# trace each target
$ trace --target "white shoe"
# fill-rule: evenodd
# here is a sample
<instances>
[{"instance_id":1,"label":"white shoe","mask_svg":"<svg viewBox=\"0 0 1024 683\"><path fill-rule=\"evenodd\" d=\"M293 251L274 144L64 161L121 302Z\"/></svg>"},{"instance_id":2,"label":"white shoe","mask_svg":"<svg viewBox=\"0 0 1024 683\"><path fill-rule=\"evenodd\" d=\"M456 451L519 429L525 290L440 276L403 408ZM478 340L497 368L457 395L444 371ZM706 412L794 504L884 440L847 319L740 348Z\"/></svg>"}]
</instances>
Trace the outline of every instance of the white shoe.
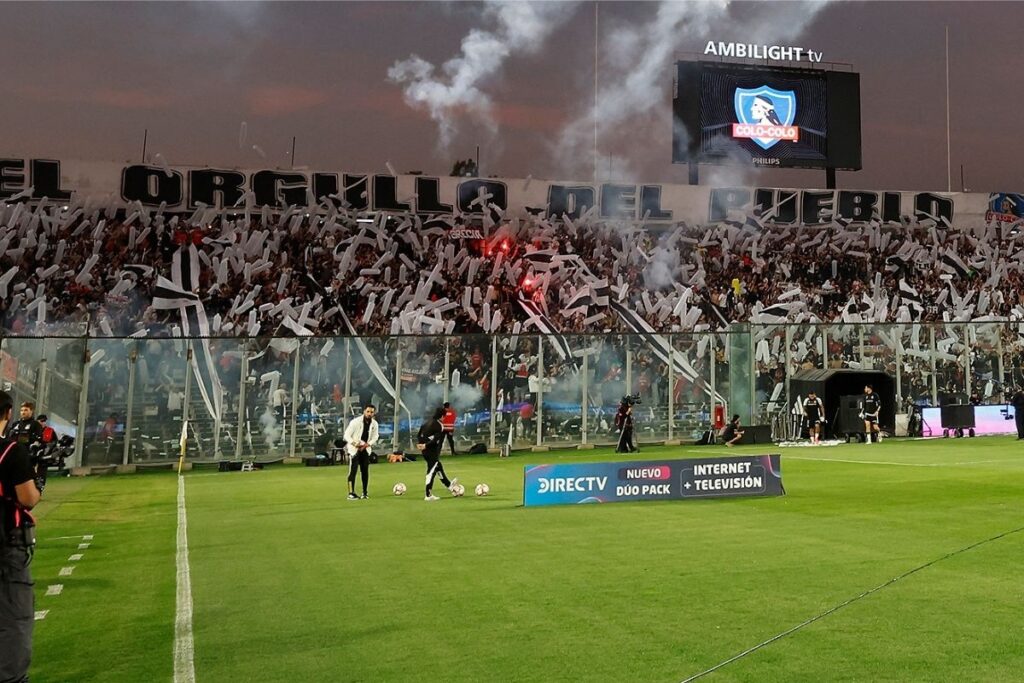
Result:
<instances>
[{"instance_id":1,"label":"white shoe","mask_svg":"<svg viewBox=\"0 0 1024 683\"><path fill-rule=\"evenodd\" d=\"M428 502L437 501L441 499L437 496L431 495L430 496L426 496L424 500Z\"/></svg>"}]
</instances>

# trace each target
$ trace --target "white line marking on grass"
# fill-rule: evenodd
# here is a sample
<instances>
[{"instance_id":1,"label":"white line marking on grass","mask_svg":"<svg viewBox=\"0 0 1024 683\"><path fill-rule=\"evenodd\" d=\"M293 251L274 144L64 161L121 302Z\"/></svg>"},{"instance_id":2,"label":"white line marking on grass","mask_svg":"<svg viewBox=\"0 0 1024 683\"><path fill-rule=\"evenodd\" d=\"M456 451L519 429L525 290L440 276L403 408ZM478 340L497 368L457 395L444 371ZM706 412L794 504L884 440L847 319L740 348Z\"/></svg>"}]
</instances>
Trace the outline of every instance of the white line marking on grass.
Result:
<instances>
[{"instance_id":1,"label":"white line marking on grass","mask_svg":"<svg viewBox=\"0 0 1024 683\"><path fill-rule=\"evenodd\" d=\"M858 460L833 458L819 458L799 456L785 456L789 460L802 460L824 462L834 462L854 464L893 466L924 467L938 467L959 466L1003 462L1010 462L1006 459L957 462L943 463L909 463L885 461Z\"/></svg>"},{"instance_id":2,"label":"white line marking on grass","mask_svg":"<svg viewBox=\"0 0 1024 683\"><path fill-rule=\"evenodd\" d=\"M89 548L91 544L89 543L82 543L78 545L78 549L83 550L83 549L87 549Z\"/></svg>"},{"instance_id":3,"label":"white line marking on grass","mask_svg":"<svg viewBox=\"0 0 1024 683\"><path fill-rule=\"evenodd\" d=\"M39 611L35 611L34 616L34 620L39 621L45 619L49 611L50 610L43 610Z\"/></svg>"},{"instance_id":4,"label":"white line marking on grass","mask_svg":"<svg viewBox=\"0 0 1024 683\"><path fill-rule=\"evenodd\" d=\"M72 554L68 559L69 562L74 562L79 561L83 558L83 554L77 553L79 554Z\"/></svg>"},{"instance_id":5,"label":"white line marking on grass","mask_svg":"<svg viewBox=\"0 0 1024 683\"><path fill-rule=\"evenodd\" d=\"M59 572L59 576L71 576L75 568L74 566L66 566L61 568Z\"/></svg>"},{"instance_id":6,"label":"white line marking on grass","mask_svg":"<svg viewBox=\"0 0 1024 683\"><path fill-rule=\"evenodd\" d=\"M86 535L82 536L82 539L85 541L89 541L93 540L94 536L90 534L91 535Z\"/></svg>"},{"instance_id":7,"label":"white line marking on grass","mask_svg":"<svg viewBox=\"0 0 1024 683\"><path fill-rule=\"evenodd\" d=\"M177 578L174 657L174 683L190 683L195 680L194 659L194 647L192 627L192 617L193 605L188 555L187 526L184 477L178 476L177 513L177 554L176 558Z\"/></svg>"},{"instance_id":8,"label":"white line marking on grass","mask_svg":"<svg viewBox=\"0 0 1024 683\"><path fill-rule=\"evenodd\" d=\"M789 635L813 623L826 617L851 604L869 596L899 581L942 561L966 552L978 547L1017 533L1024 532L1024 527L1019 527L998 534L994 536L971 544L926 562L840 603L819 614L814 616L751 647L703 671L684 679L681 683L689 683L712 673Z\"/></svg>"},{"instance_id":9,"label":"white line marking on grass","mask_svg":"<svg viewBox=\"0 0 1024 683\"><path fill-rule=\"evenodd\" d=\"M68 536L54 537L45 539L49 541L60 540L70 540L74 539L78 540L86 538L80 535L74 536Z\"/></svg>"},{"instance_id":10,"label":"white line marking on grass","mask_svg":"<svg viewBox=\"0 0 1024 683\"><path fill-rule=\"evenodd\" d=\"M55 584L47 587L46 596L53 596L60 595L63 590L63 584Z\"/></svg>"}]
</instances>

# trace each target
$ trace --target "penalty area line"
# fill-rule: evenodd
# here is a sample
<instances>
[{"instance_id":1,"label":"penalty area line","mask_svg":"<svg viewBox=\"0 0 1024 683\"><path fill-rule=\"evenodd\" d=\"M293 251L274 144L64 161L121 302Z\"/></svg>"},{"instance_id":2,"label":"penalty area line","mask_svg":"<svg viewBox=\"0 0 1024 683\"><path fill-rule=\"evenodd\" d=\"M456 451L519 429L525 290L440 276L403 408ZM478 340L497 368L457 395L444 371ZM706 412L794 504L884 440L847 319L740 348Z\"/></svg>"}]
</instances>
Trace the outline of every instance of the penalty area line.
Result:
<instances>
[{"instance_id":1,"label":"penalty area line","mask_svg":"<svg viewBox=\"0 0 1024 683\"><path fill-rule=\"evenodd\" d=\"M176 599L174 658L174 683L191 683L195 681L192 617L193 606L188 551L184 476L178 475L177 508Z\"/></svg>"},{"instance_id":2,"label":"penalty area line","mask_svg":"<svg viewBox=\"0 0 1024 683\"><path fill-rule=\"evenodd\" d=\"M869 596L935 564L984 545L1014 534L1024 531L1024 526L1022 526L973 543L917 566L907 571L830 608L731 657L712 667L684 679L681 683L690 683L714 672L802 629L807 626L828 616L849 605Z\"/></svg>"}]
</instances>

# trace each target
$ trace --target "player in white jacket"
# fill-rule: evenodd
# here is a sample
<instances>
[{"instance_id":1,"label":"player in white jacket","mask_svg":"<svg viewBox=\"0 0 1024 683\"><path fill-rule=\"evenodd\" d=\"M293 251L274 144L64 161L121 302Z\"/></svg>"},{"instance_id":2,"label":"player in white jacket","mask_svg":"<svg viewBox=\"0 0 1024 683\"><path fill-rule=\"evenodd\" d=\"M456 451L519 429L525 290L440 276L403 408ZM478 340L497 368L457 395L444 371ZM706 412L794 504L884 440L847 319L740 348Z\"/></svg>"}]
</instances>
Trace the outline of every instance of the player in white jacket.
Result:
<instances>
[{"instance_id":1,"label":"player in white jacket","mask_svg":"<svg viewBox=\"0 0 1024 683\"><path fill-rule=\"evenodd\" d=\"M348 479L348 500L355 500L359 499L355 492L356 468L360 469L362 484L362 499L368 498L369 458L373 447L379 439L379 431L378 424L374 417L376 407L370 404L364 407L362 415L356 417L350 421L344 432L344 438L346 442L346 448L350 461Z\"/></svg>"}]
</instances>

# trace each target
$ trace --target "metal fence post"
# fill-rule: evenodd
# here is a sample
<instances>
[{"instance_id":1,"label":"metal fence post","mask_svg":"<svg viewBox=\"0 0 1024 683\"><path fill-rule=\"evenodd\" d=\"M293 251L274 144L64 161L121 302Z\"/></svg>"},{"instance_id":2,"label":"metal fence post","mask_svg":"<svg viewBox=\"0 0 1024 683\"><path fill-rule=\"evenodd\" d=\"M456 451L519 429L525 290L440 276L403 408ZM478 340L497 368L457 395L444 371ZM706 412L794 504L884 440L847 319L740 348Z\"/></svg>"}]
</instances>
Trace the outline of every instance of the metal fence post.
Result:
<instances>
[{"instance_id":1,"label":"metal fence post","mask_svg":"<svg viewBox=\"0 0 1024 683\"><path fill-rule=\"evenodd\" d=\"M396 451L399 447L399 431L401 391L402 357L401 338L398 338L396 345L395 386L392 449Z\"/></svg>"},{"instance_id":2,"label":"metal fence post","mask_svg":"<svg viewBox=\"0 0 1024 683\"><path fill-rule=\"evenodd\" d=\"M490 416L489 427L490 433L489 448L493 449L496 448L496 435L497 387L499 379L497 346L498 346L497 336L492 336L491 362L490 405Z\"/></svg>"},{"instance_id":3,"label":"metal fence post","mask_svg":"<svg viewBox=\"0 0 1024 683\"><path fill-rule=\"evenodd\" d=\"M971 396L972 382L972 376L971 356L970 351L972 346L970 336L974 329L969 324L965 323L963 330L963 362L965 374L965 392L968 398Z\"/></svg>"},{"instance_id":4,"label":"metal fence post","mask_svg":"<svg viewBox=\"0 0 1024 683\"><path fill-rule=\"evenodd\" d=\"M243 347L241 358L239 393L237 413L237 428L234 459L241 459L242 451L242 445L245 434L245 424L248 418L247 413L246 398L249 360L248 351Z\"/></svg>"},{"instance_id":5,"label":"metal fence post","mask_svg":"<svg viewBox=\"0 0 1024 683\"><path fill-rule=\"evenodd\" d=\"M85 347L83 353L83 365L81 391L79 401L77 421L77 428L75 438L73 461L76 466L83 466L83 460L85 440L87 435L88 401L89 384L91 364L91 352L89 348L89 341L88 337L85 341Z\"/></svg>"},{"instance_id":6,"label":"metal fence post","mask_svg":"<svg viewBox=\"0 0 1024 683\"><path fill-rule=\"evenodd\" d=\"M450 381L450 348L449 339L446 335L444 339L444 366L443 375L444 379L443 386L443 402L449 402Z\"/></svg>"},{"instance_id":7,"label":"metal fence post","mask_svg":"<svg viewBox=\"0 0 1024 683\"><path fill-rule=\"evenodd\" d=\"M343 426L346 422L348 417L344 412L351 404L351 367L352 363L351 350L351 338L346 336L345 343L345 354L346 360L344 382L344 396L342 408Z\"/></svg>"},{"instance_id":8,"label":"metal fence post","mask_svg":"<svg viewBox=\"0 0 1024 683\"><path fill-rule=\"evenodd\" d=\"M128 379L125 433L123 449L122 465L128 465L130 460L133 424L133 413L134 397L136 382L137 358L137 343L133 343L133 346L128 355Z\"/></svg>"},{"instance_id":9,"label":"metal fence post","mask_svg":"<svg viewBox=\"0 0 1024 683\"><path fill-rule=\"evenodd\" d=\"M582 376L580 384L581 388L581 443L587 445L588 425L589 399L588 393L589 391L589 348L583 355L581 372Z\"/></svg>"},{"instance_id":10,"label":"metal fence post","mask_svg":"<svg viewBox=\"0 0 1024 683\"><path fill-rule=\"evenodd\" d=\"M535 412L535 416L537 421L536 430L536 444L539 448L542 444L543 410L543 400L545 376L544 359L544 351L543 336L538 334L538 351L537 364L538 388L536 400L537 404Z\"/></svg>"},{"instance_id":11,"label":"metal fence post","mask_svg":"<svg viewBox=\"0 0 1024 683\"><path fill-rule=\"evenodd\" d=\"M301 353L303 342L299 341L295 350L295 354L290 411L290 440L289 457L295 457L297 433L296 435L297 425L296 417L299 389L299 379L301 368Z\"/></svg>"},{"instance_id":12,"label":"metal fence post","mask_svg":"<svg viewBox=\"0 0 1024 683\"><path fill-rule=\"evenodd\" d=\"M937 352L936 346L935 331L934 325L929 325L930 372L931 372L932 405L938 405L938 382L935 357Z\"/></svg>"},{"instance_id":13,"label":"metal fence post","mask_svg":"<svg viewBox=\"0 0 1024 683\"><path fill-rule=\"evenodd\" d=\"M668 334L669 350L669 359L667 371L667 440L673 440L674 436L674 383L675 376L673 358L675 351L675 339L674 335Z\"/></svg>"}]
</instances>

